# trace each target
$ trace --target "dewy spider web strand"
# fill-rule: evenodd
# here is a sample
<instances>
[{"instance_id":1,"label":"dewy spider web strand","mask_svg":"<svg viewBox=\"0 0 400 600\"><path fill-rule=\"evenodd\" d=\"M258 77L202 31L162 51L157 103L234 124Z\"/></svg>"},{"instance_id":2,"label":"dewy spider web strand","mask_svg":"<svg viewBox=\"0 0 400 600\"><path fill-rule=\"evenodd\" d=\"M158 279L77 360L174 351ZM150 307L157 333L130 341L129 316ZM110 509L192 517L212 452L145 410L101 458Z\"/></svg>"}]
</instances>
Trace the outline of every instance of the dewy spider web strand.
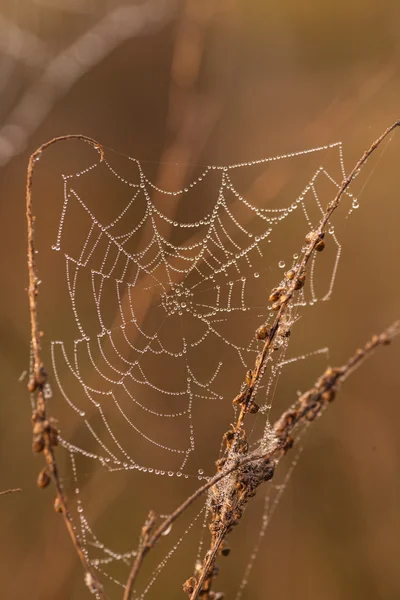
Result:
<instances>
[{"instance_id":1,"label":"dewy spider web strand","mask_svg":"<svg viewBox=\"0 0 400 600\"><path fill-rule=\"evenodd\" d=\"M275 210L256 208L235 191L231 183L226 187L226 169L252 165L329 149L342 146L338 144L323 147L229 167L214 167L223 173L217 201L210 218L193 223L172 223L176 226L203 228L208 226L202 243L190 244L179 247L162 238L158 232L152 216L154 212L163 219L167 219L152 203L146 186L149 182L140 167L141 189L146 199L146 211L144 216L126 236L123 244L111 234L112 226L121 220L138 193L109 225L99 223L75 190L68 191L68 184L75 176L64 176L64 190L65 196L55 250L59 250L67 207L75 199L89 213L92 223L80 254L76 259L66 254L66 273L74 316L81 335L75 342L74 361L69 361L62 341L54 341L52 350L53 366L59 388L63 387L58 375L55 347L60 345L64 359L72 373L79 381L87 395L96 407L101 408L93 399L91 391L104 395L101 390L91 390L79 375L77 347L86 344L88 357L95 371L111 385L118 386L142 409L160 417L189 415L188 407L176 413L158 413L132 397L125 383L129 379L153 388L157 392L165 396L172 395L194 398L202 396L191 392L189 384L193 381L197 387L205 387L211 396L218 397L210 387L221 366L220 364L208 382L200 382L187 364L188 382L187 387L175 392L158 388L147 378L138 361L130 361L120 354L113 339L113 331L120 330L129 345L138 356L146 354L164 354L178 358L188 352L188 345L183 337L181 352L171 352L163 345L158 334L148 335L138 323L131 303L129 319L125 316L121 306L121 285L126 284L125 294L131 298L132 290L142 273L147 275L151 284L162 291L159 307L167 313L165 319L175 314L189 313L204 325L204 333L197 339L191 341L190 347L194 348L211 336L217 337L237 352L242 364L246 366L244 354L249 352L246 347L235 344L219 333L215 323L224 321L213 317L237 311L246 311L244 296L246 281L237 262L241 258L247 258L252 250L256 250L262 255L259 243L269 236L273 226L288 216L299 204L303 204L309 187L305 188L296 202L286 209L282 209L278 217L270 216ZM89 268L89 262L103 236L109 238L100 270L91 270L93 294L101 330L94 341L87 336L76 308L75 301L78 274L82 269ZM241 202L269 225L266 232L258 236L243 248L233 241L221 222L220 213L225 213L239 231L251 238L253 234L240 224L229 209L223 194L224 187L235 192ZM121 316L121 324L111 330L105 328L101 313L101 296L103 282L111 278L121 255L124 261L123 273L115 281ZM137 254L128 254L123 245L134 233L140 235L142 229L151 218L155 234L145 250ZM225 284L203 289L200 293L212 290L215 295L211 304L202 302L200 294L196 290L204 282L213 282L217 273L226 272L232 265L241 277ZM106 395L112 398L118 409L129 424L149 442L171 451L185 454L193 451L193 444L186 449L169 448L141 432L129 419L122 409L113 392L108 391ZM102 347L103 340L111 345L116 355L126 363L127 367L125 371L118 370L106 357ZM115 380L103 374L97 366L94 356L96 350L116 374ZM145 337L146 344L141 350L132 343L126 333L127 322L136 329L131 337ZM191 264L187 269L176 269L168 261L169 256L182 258ZM116 246L117 255L110 270L105 272L104 267L112 245ZM185 193L213 169L211 165L194 183L174 194ZM188 288L184 283L194 269L199 280ZM124 457L129 459L130 467L146 469L146 465L139 465L119 446ZM157 279L156 271L160 265L166 269L167 282ZM159 250L149 263L146 259L152 246L158 243ZM133 280L127 282L129 261L137 270ZM185 251L201 247L200 252L193 258L184 255ZM171 271L184 276L184 281L172 282ZM239 289L240 303L235 306L232 301L233 292ZM208 251L207 258L204 248L207 238L215 249ZM75 175L80 177L93 170L93 165ZM83 412L67 397L71 406L84 418ZM227 297L222 304L221 289ZM101 281L96 289L95 280L99 276ZM109 433L116 444L116 439L110 428ZM223 260L216 257L219 250ZM139 372L136 378L132 371ZM114 454L108 449L107 455ZM103 457L102 462L110 460ZM126 184L126 179L119 177ZM96 348L92 350L93 341Z\"/></svg>"}]
</instances>

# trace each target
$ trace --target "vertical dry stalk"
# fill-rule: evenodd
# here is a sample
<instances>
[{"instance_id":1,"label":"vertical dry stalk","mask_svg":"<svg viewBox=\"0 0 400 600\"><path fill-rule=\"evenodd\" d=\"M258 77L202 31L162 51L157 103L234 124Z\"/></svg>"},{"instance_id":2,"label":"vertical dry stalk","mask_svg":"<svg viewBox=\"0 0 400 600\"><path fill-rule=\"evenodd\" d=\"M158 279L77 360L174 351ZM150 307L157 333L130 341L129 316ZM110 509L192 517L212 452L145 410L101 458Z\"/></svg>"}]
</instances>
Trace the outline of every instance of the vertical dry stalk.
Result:
<instances>
[{"instance_id":1,"label":"vertical dry stalk","mask_svg":"<svg viewBox=\"0 0 400 600\"><path fill-rule=\"evenodd\" d=\"M29 284L28 290L31 330L31 340L33 360L32 375L28 385L29 392L35 395L35 408L32 415L33 431L33 443L32 447L34 452L43 452L46 460L47 466L56 488L55 510L62 513L67 529L85 572L85 581L90 590L101 599L105 599L103 589L89 561L86 553L79 540L73 524L66 497L63 491L55 455L54 448L58 443L58 433L47 413L46 401L44 392L47 376L41 357L40 333L38 319L37 299L38 293L38 281L35 258L34 223L35 219L32 209L32 192L33 174L36 161L47 148L57 142L74 139L82 140L90 144L100 152L100 161L104 158L103 148L94 140L86 136L78 134L57 137L42 145L30 156L27 173L26 196L26 209L28 236L28 262ZM46 487L50 480L46 470L42 470L38 478L38 487Z\"/></svg>"}]
</instances>

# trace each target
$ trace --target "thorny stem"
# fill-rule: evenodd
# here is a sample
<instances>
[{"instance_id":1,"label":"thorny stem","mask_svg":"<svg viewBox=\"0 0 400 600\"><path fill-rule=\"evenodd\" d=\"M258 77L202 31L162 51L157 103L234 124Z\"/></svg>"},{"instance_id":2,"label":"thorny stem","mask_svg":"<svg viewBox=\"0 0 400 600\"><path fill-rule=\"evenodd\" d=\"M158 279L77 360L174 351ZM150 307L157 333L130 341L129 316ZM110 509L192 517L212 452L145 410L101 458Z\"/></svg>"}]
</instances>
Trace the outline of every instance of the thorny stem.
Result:
<instances>
[{"instance_id":1,"label":"thorny stem","mask_svg":"<svg viewBox=\"0 0 400 600\"><path fill-rule=\"evenodd\" d=\"M57 430L51 425L48 417L44 389L47 377L41 358L41 350L37 303L38 289L38 281L35 258L34 225L35 218L32 209L32 192L33 174L36 161L47 148L57 142L75 139L87 142L100 152L100 162L104 157L104 152L102 146L94 140L86 136L78 134L71 134L55 138L41 145L30 157L27 172L26 195L26 209L28 236L28 262L29 284L28 290L31 330L31 340L33 359L33 366L32 377L28 384L29 391L36 394L35 403L35 409L32 416L34 437L33 449L37 452L43 451L48 468L54 482L57 494L57 510L62 513L67 529L85 572L85 581L91 592L96 594L97 598L105 600L103 589L76 533L61 482L54 451L54 447L57 443Z\"/></svg>"}]
</instances>

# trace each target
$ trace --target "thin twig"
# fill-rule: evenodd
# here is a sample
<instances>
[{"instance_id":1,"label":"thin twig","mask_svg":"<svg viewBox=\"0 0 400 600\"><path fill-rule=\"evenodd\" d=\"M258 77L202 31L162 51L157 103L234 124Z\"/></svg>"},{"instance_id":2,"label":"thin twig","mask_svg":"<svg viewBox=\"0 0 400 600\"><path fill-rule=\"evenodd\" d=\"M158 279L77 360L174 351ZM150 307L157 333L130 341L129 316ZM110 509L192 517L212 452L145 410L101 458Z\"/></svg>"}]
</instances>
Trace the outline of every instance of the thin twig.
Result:
<instances>
[{"instance_id":1,"label":"thin twig","mask_svg":"<svg viewBox=\"0 0 400 600\"><path fill-rule=\"evenodd\" d=\"M0 492L0 496L8 494L17 492L21 492L22 491L21 488L15 488L13 489L8 489Z\"/></svg>"},{"instance_id":2,"label":"thin twig","mask_svg":"<svg viewBox=\"0 0 400 600\"><path fill-rule=\"evenodd\" d=\"M27 173L26 196L26 208L28 235L28 263L29 283L28 292L31 327L31 338L33 361L32 375L28 385L29 392L36 394L35 409L32 416L33 426L33 450L37 452L43 451L48 468L54 482L57 494L55 509L63 514L64 520L71 539L85 571L85 581L90 590L103 600L105 596L101 585L75 530L64 492L62 487L55 456L54 449L58 442L58 432L52 425L48 416L45 396L43 392L47 377L41 358L41 350L37 303L38 289L38 281L35 258L34 225L35 218L32 209L32 190L33 174L36 160L41 156L42 152L55 143L62 141L75 139L87 142L100 152L100 162L104 157L103 147L92 139L86 136L78 134L74 135L71 134L55 138L42 145L30 156ZM47 486L46 477L42 481L41 487Z\"/></svg>"}]
</instances>

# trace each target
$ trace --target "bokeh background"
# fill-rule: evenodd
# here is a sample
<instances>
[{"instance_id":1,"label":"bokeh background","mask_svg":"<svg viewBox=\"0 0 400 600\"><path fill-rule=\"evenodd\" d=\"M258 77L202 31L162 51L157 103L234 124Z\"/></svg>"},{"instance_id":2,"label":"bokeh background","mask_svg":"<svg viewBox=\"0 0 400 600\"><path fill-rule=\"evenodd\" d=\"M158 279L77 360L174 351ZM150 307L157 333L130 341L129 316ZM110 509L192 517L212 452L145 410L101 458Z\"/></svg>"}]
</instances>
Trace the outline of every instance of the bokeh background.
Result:
<instances>
[{"instance_id":1,"label":"bokeh background","mask_svg":"<svg viewBox=\"0 0 400 600\"><path fill-rule=\"evenodd\" d=\"M162 187L177 189L194 175L194 165L229 164L343 140L346 170L385 128L400 117L399 29L400 7L397 0L330 2L284 0L278 3L249 0L120 2L116 0L16 0L0 3L0 193L2 309L0 319L2 398L0 428L0 489L21 487L20 493L0 497L0 578L3 597L10 599L76 600L90 596L62 520L53 512L53 490L38 491L35 482L42 458L31 454L30 402L22 374L28 367L29 353L24 186L28 155L44 141L67 132L88 134L109 148L142 160L150 177ZM243 597L309 600L394 600L400 597L398 568L400 515L399 456L399 342L381 350L347 381L335 403L304 439L304 450L272 519ZM339 224L343 253L332 299L307 310L293 335L295 349L301 352L329 345L329 364L341 364L361 343L399 317L399 177L400 137L396 133L386 147L370 160L352 189L360 198L360 208ZM197 484L142 475L131 482L129 471L107 480L88 467L82 479L92 525L118 550L135 549L139 530L149 508L159 509L161 496L171 510ZM42 278L40 323L48 340L64 321L66 308L57 281L60 271L50 253L61 205L60 172L73 172L88 164L91 149L72 142L52 150L41 160L35 184L39 263ZM232 554L223 561L216 588L233 598L260 525L261 497L232 538ZM260 202L286 202L303 183L303 166L285 163L262 179L257 191ZM177 552L150 598L182 598L181 583L189 576L198 541L198 533L190 533L183 555ZM308 388L327 363L316 357L297 366L281 383L275 407L277 413L295 398L296 390ZM276 264L289 240L302 240L304 221L293 220L281 241L276 236L270 264ZM75 424L56 394L52 402L64 432L74 432ZM99 188L99 211L124 200ZM165 545L147 559L153 568L170 548ZM66 488L72 485L65 460L60 450ZM120 598L123 592L110 583L109 597ZM217 417L230 419L229 410ZM205 423L209 414L196 417ZM127 571L115 574L122 580Z\"/></svg>"}]
</instances>

